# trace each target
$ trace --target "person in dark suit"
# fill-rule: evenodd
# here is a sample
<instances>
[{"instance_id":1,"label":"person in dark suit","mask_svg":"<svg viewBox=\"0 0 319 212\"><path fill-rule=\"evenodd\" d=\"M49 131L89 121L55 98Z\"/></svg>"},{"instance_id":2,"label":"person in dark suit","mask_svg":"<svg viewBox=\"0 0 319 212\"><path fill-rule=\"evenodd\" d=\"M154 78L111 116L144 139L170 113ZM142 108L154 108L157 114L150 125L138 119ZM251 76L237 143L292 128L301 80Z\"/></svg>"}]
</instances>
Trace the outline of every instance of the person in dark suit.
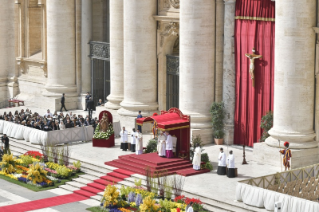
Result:
<instances>
[{"instance_id":1,"label":"person in dark suit","mask_svg":"<svg viewBox=\"0 0 319 212\"><path fill-rule=\"evenodd\" d=\"M98 101L97 106L104 106L104 102L103 104L102 99L99 99L99 103Z\"/></svg>"},{"instance_id":2,"label":"person in dark suit","mask_svg":"<svg viewBox=\"0 0 319 212\"><path fill-rule=\"evenodd\" d=\"M65 128L73 128L74 126L70 119L67 119L67 121L65 125Z\"/></svg>"},{"instance_id":3,"label":"person in dark suit","mask_svg":"<svg viewBox=\"0 0 319 212\"><path fill-rule=\"evenodd\" d=\"M88 103L87 102L88 109L89 113L88 111L89 119L92 119L92 114L94 107L94 103L92 97L90 97Z\"/></svg>"},{"instance_id":4,"label":"person in dark suit","mask_svg":"<svg viewBox=\"0 0 319 212\"><path fill-rule=\"evenodd\" d=\"M88 106L88 102L91 96L89 92L88 91L86 97L85 95L86 106L85 111L87 111Z\"/></svg>"},{"instance_id":5,"label":"person in dark suit","mask_svg":"<svg viewBox=\"0 0 319 212\"><path fill-rule=\"evenodd\" d=\"M11 152L9 148L9 138L5 135L7 134L4 134L1 139L4 144L4 154L9 154L10 156Z\"/></svg>"},{"instance_id":6,"label":"person in dark suit","mask_svg":"<svg viewBox=\"0 0 319 212\"><path fill-rule=\"evenodd\" d=\"M66 112L67 110L65 107L65 93L63 93L61 99L61 107L60 111L61 113L63 108L64 108Z\"/></svg>"},{"instance_id":7,"label":"person in dark suit","mask_svg":"<svg viewBox=\"0 0 319 212\"><path fill-rule=\"evenodd\" d=\"M84 126L89 126L90 124L89 118L87 117L84 123Z\"/></svg>"}]
</instances>

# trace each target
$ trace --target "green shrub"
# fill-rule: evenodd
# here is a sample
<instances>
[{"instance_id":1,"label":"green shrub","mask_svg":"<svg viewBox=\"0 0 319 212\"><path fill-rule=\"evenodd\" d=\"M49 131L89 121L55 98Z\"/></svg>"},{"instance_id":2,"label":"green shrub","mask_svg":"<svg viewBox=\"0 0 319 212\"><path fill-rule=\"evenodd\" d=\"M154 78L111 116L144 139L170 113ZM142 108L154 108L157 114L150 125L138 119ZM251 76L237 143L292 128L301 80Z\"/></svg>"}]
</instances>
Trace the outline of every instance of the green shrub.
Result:
<instances>
[{"instance_id":1,"label":"green shrub","mask_svg":"<svg viewBox=\"0 0 319 212\"><path fill-rule=\"evenodd\" d=\"M268 131L272 128L273 124L273 115L272 111L268 111L266 115L262 117L261 121L260 128L263 129L263 133L261 139L260 137L260 142L264 142L269 136Z\"/></svg>"},{"instance_id":2,"label":"green shrub","mask_svg":"<svg viewBox=\"0 0 319 212\"><path fill-rule=\"evenodd\" d=\"M207 153L203 153L202 155L201 153L201 162L205 162L205 163L209 162L209 157Z\"/></svg>"},{"instance_id":3,"label":"green shrub","mask_svg":"<svg viewBox=\"0 0 319 212\"><path fill-rule=\"evenodd\" d=\"M222 102L214 102L211 108L212 123L214 132L214 138L218 139L222 139L224 135L224 118L225 114L224 103Z\"/></svg>"},{"instance_id":4,"label":"green shrub","mask_svg":"<svg viewBox=\"0 0 319 212\"><path fill-rule=\"evenodd\" d=\"M146 148L146 153L150 153L158 151L157 150L157 143L158 143L156 139L153 139L149 140L149 141Z\"/></svg>"},{"instance_id":5,"label":"green shrub","mask_svg":"<svg viewBox=\"0 0 319 212\"><path fill-rule=\"evenodd\" d=\"M211 172L213 169L213 168L212 164L208 161L207 163L206 161L205 168L210 170Z\"/></svg>"}]
</instances>

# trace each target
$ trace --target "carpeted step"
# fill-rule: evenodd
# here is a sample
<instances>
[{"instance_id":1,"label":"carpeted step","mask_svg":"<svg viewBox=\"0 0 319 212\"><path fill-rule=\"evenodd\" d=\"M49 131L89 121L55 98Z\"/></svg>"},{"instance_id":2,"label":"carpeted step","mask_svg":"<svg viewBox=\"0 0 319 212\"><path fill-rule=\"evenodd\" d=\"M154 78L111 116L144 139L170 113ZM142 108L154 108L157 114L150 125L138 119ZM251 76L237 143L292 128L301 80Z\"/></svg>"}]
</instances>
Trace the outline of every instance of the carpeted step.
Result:
<instances>
[{"instance_id":1,"label":"carpeted step","mask_svg":"<svg viewBox=\"0 0 319 212\"><path fill-rule=\"evenodd\" d=\"M100 184L105 187L110 184L113 185L113 182L108 181L103 179L96 179L98 180L94 180L94 183Z\"/></svg>"},{"instance_id":2,"label":"carpeted step","mask_svg":"<svg viewBox=\"0 0 319 212\"><path fill-rule=\"evenodd\" d=\"M148 153L150 154L135 155L131 155L130 159L131 158L137 159L137 160L146 162L151 163L156 165L156 166L169 164L171 163L175 163L180 161L184 161L183 159L179 158L165 158L159 157L157 153Z\"/></svg>"},{"instance_id":3,"label":"carpeted step","mask_svg":"<svg viewBox=\"0 0 319 212\"><path fill-rule=\"evenodd\" d=\"M80 188L80 189L91 193L96 194L103 191L105 189L98 189L93 187L87 186L83 187Z\"/></svg>"},{"instance_id":4,"label":"carpeted step","mask_svg":"<svg viewBox=\"0 0 319 212\"><path fill-rule=\"evenodd\" d=\"M113 171L121 174L126 175L130 177L132 175L136 173L125 170L121 169L117 169Z\"/></svg>"},{"instance_id":5,"label":"carpeted step","mask_svg":"<svg viewBox=\"0 0 319 212\"><path fill-rule=\"evenodd\" d=\"M110 173L108 173L107 176L109 176L117 178L123 180L131 176L120 174L122 173L112 172Z\"/></svg>"},{"instance_id":6,"label":"carpeted step","mask_svg":"<svg viewBox=\"0 0 319 212\"><path fill-rule=\"evenodd\" d=\"M192 168L188 168L190 169L184 169L177 171L176 170L176 174L178 174L186 177L187 176L191 176L201 174L210 172L211 171L207 169L195 170Z\"/></svg>"},{"instance_id":7,"label":"carpeted step","mask_svg":"<svg viewBox=\"0 0 319 212\"><path fill-rule=\"evenodd\" d=\"M109 175L101 177L101 179L114 183L117 183L124 180L122 179L120 179L113 176L107 176Z\"/></svg>"},{"instance_id":8,"label":"carpeted step","mask_svg":"<svg viewBox=\"0 0 319 212\"><path fill-rule=\"evenodd\" d=\"M95 196L97 194L93 193L87 191L81 190L77 190L73 192L79 195L83 195L82 196L90 198L91 196Z\"/></svg>"},{"instance_id":9,"label":"carpeted step","mask_svg":"<svg viewBox=\"0 0 319 212\"><path fill-rule=\"evenodd\" d=\"M108 185L103 185L99 183L90 183L86 185L100 190L103 191L106 189L104 188Z\"/></svg>"}]
</instances>

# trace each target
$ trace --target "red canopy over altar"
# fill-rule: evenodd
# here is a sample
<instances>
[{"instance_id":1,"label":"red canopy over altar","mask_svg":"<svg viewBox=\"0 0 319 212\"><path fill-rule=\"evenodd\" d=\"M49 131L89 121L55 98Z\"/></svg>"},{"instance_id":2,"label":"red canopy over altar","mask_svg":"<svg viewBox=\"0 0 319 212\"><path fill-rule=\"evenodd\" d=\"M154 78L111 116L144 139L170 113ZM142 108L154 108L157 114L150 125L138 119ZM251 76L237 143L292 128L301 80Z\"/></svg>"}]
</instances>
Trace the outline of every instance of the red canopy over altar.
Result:
<instances>
[{"instance_id":1,"label":"red canopy over altar","mask_svg":"<svg viewBox=\"0 0 319 212\"><path fill-rule=\"evenodd\" d=\"M158 129L162 131L169 131L171 135L177 137L176 154L176 156L181 156L185 155L187 159L188 157L189 159L190 141L190 117L187 115L183 115L183 113L177 108L172 108L167 111L161 111L161 115L149 116L151 117L140 118L136 119L136 123L139 125L143 125L143 123L148 122L156 122L157 126Z\"/></svg>"}]
</instances>

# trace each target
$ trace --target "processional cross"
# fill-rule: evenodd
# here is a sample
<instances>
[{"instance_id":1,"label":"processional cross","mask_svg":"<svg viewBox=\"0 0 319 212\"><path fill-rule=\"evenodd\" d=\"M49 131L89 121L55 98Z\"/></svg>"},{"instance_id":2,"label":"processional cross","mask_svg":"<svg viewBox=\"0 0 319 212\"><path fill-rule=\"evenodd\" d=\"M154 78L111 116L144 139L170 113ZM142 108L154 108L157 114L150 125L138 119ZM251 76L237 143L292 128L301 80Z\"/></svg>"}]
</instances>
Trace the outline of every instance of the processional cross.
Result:
<instances>
[{"instance_id":1,"label":"processional cross","mask_svg":"<svg viewBox=\"0 0 319 212\"><path fill-rule=\"evenodd\" d=\"M250 62L250 64L249 71L253 86L254 88L255 86L255 80L254 71L255 67L254 64L254 60L257 59L262 58L262 55L256 55L255 52L255 48L252 49L252 54L246 53L245 56L249 58Z\"/></svg>"}]
</instances>

